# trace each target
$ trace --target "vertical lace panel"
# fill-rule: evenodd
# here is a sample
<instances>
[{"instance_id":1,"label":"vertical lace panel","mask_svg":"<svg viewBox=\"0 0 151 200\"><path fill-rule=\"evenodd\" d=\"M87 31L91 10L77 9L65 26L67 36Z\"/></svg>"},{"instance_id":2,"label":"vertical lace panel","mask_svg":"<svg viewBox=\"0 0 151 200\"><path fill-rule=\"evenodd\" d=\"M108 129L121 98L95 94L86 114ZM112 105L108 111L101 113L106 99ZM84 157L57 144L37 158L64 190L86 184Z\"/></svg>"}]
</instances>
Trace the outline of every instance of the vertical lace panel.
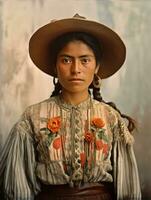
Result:
<instances>
[{"instance_id":1,"label":"vertical lace panel","mask_svg":"<svg viewBox=\"0 0 151 200\"><path fill-rule=\"evenodd\" d=\"M83 178L83 170L81 166L80 154L81 152L81 139L83 138L82 127L81 113L77 108L73 107L72 109L71 116L71 133L72 135L71 140L72 140L71 144L72 160L72 167L73 171L71 178L71 183L73 183L75 185L79 185L81 181Z\"/></svg>"}]
</instances>

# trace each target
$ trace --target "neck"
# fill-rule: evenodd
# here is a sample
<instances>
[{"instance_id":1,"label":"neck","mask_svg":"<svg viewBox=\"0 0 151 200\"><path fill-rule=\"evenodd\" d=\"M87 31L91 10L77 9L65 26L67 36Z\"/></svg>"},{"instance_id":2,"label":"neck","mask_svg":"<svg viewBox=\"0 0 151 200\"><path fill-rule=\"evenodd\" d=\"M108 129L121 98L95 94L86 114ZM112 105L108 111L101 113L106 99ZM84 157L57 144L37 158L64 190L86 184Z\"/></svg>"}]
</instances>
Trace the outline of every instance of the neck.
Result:
<instances>
[{"instance_id":1,"label":"neck","mask_svg":"<svg viewBox=\"0 0 151 200\"><path fill-rule=\"evenodd\" d=\"M88 91L86 91L78 93L69 93L63 90L62 91L62 96L65 102L68 103L72 104L73 105L77 105L86 100L87 98L88 100L89 95Z\"/></svg>"}]
</instances>

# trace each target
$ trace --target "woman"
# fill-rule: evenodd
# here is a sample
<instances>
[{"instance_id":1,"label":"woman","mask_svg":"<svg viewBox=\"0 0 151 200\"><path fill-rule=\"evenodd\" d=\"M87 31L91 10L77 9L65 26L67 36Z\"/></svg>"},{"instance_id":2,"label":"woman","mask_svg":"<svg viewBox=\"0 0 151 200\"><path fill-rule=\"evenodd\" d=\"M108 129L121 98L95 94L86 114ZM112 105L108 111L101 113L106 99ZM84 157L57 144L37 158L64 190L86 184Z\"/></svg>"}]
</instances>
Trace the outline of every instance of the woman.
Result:
<instances>
[{"instance_id":1,"label":"woman","mask_svg":"<svg viewBox=\"0 0 151 200\"><path fill-rule=\"evenodd\" d=\"M100 87L101 79L107 78L114 74L124 63L126 51L125 46L119 36L109 28L99 23L87 20L79 15L76 15L72 18L54 21L42 27L36 31L30 39L29 48L30 57L38 68L50 75L54 77L54 84L55 88L50 98L37 104L27 108L21 118L13 128L3 150L0 160L0 169L1 183L5 199L16 200L46 199L70 200L84 199L91 200L95 199L104 200L117 199L140 200L141 196L137 167L133 149L133 137L130 132L134 129L134 124L131 118L120 113L113 103L105 103L100 94ZM128 119L128 129L122 118Z\"/></svg>"}]
</instances>

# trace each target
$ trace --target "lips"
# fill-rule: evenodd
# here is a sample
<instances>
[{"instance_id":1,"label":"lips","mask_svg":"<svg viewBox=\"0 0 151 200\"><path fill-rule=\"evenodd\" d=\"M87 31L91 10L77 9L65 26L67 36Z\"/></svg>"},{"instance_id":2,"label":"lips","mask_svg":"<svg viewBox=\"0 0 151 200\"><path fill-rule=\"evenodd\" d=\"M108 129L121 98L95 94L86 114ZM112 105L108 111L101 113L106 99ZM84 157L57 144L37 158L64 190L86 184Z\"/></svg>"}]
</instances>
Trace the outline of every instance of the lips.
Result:
<instances>
[{"instance_id":1,"label":"lips","mask_svg":"<svg viewBox=\"0 0 151 200\"><path fill-rule=\"evenodd\" d=\"M85 81L83 79L77 78L73 78L69 79L69 81Z\"/></svg>"}]
</instances>

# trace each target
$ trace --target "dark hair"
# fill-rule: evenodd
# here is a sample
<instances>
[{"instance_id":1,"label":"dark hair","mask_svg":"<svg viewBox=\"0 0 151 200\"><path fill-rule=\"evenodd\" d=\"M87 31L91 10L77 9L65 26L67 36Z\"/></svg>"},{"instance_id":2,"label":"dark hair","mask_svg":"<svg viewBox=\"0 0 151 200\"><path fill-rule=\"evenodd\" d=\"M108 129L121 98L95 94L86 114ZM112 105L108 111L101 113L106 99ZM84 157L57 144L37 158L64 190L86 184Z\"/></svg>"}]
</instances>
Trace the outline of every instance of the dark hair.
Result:
<instances>
[{"instance_id":1,"label":"dark hair","mask_svg":"<svg viewBox=\"0 0 151 200\"><path fill-rule=\"evenodd\" d=\"M95 56L96 61L96 65L100 64L101 60L101 54L102 50L96 38L87 33L79 32L71 32L64 34L54 40L53 44L51 46L50 52L53 53L54 62L56 65L57 57L58 53L70 42L75 41L81 41L87 45L91 48ZM128 128L131 133L135 127L135 125L134 120L130 117L126 115L121 113L119 109L117 109L116 105L112 102L105 102L102 97L100 92L100 88L95 88L92 83L89 87L90 88L93 90L93 95L94 99L99 100L97 101L103 102L109 105L119 112L122 117L128 120ZM53 93L52 91L51 97L54 96L58 95L61 91L61 86L59 82L55 83L55 79L54 78L54 83L55 87ZM89 91L90 93L90 90Z\"/></svg>"}]
</instances>

